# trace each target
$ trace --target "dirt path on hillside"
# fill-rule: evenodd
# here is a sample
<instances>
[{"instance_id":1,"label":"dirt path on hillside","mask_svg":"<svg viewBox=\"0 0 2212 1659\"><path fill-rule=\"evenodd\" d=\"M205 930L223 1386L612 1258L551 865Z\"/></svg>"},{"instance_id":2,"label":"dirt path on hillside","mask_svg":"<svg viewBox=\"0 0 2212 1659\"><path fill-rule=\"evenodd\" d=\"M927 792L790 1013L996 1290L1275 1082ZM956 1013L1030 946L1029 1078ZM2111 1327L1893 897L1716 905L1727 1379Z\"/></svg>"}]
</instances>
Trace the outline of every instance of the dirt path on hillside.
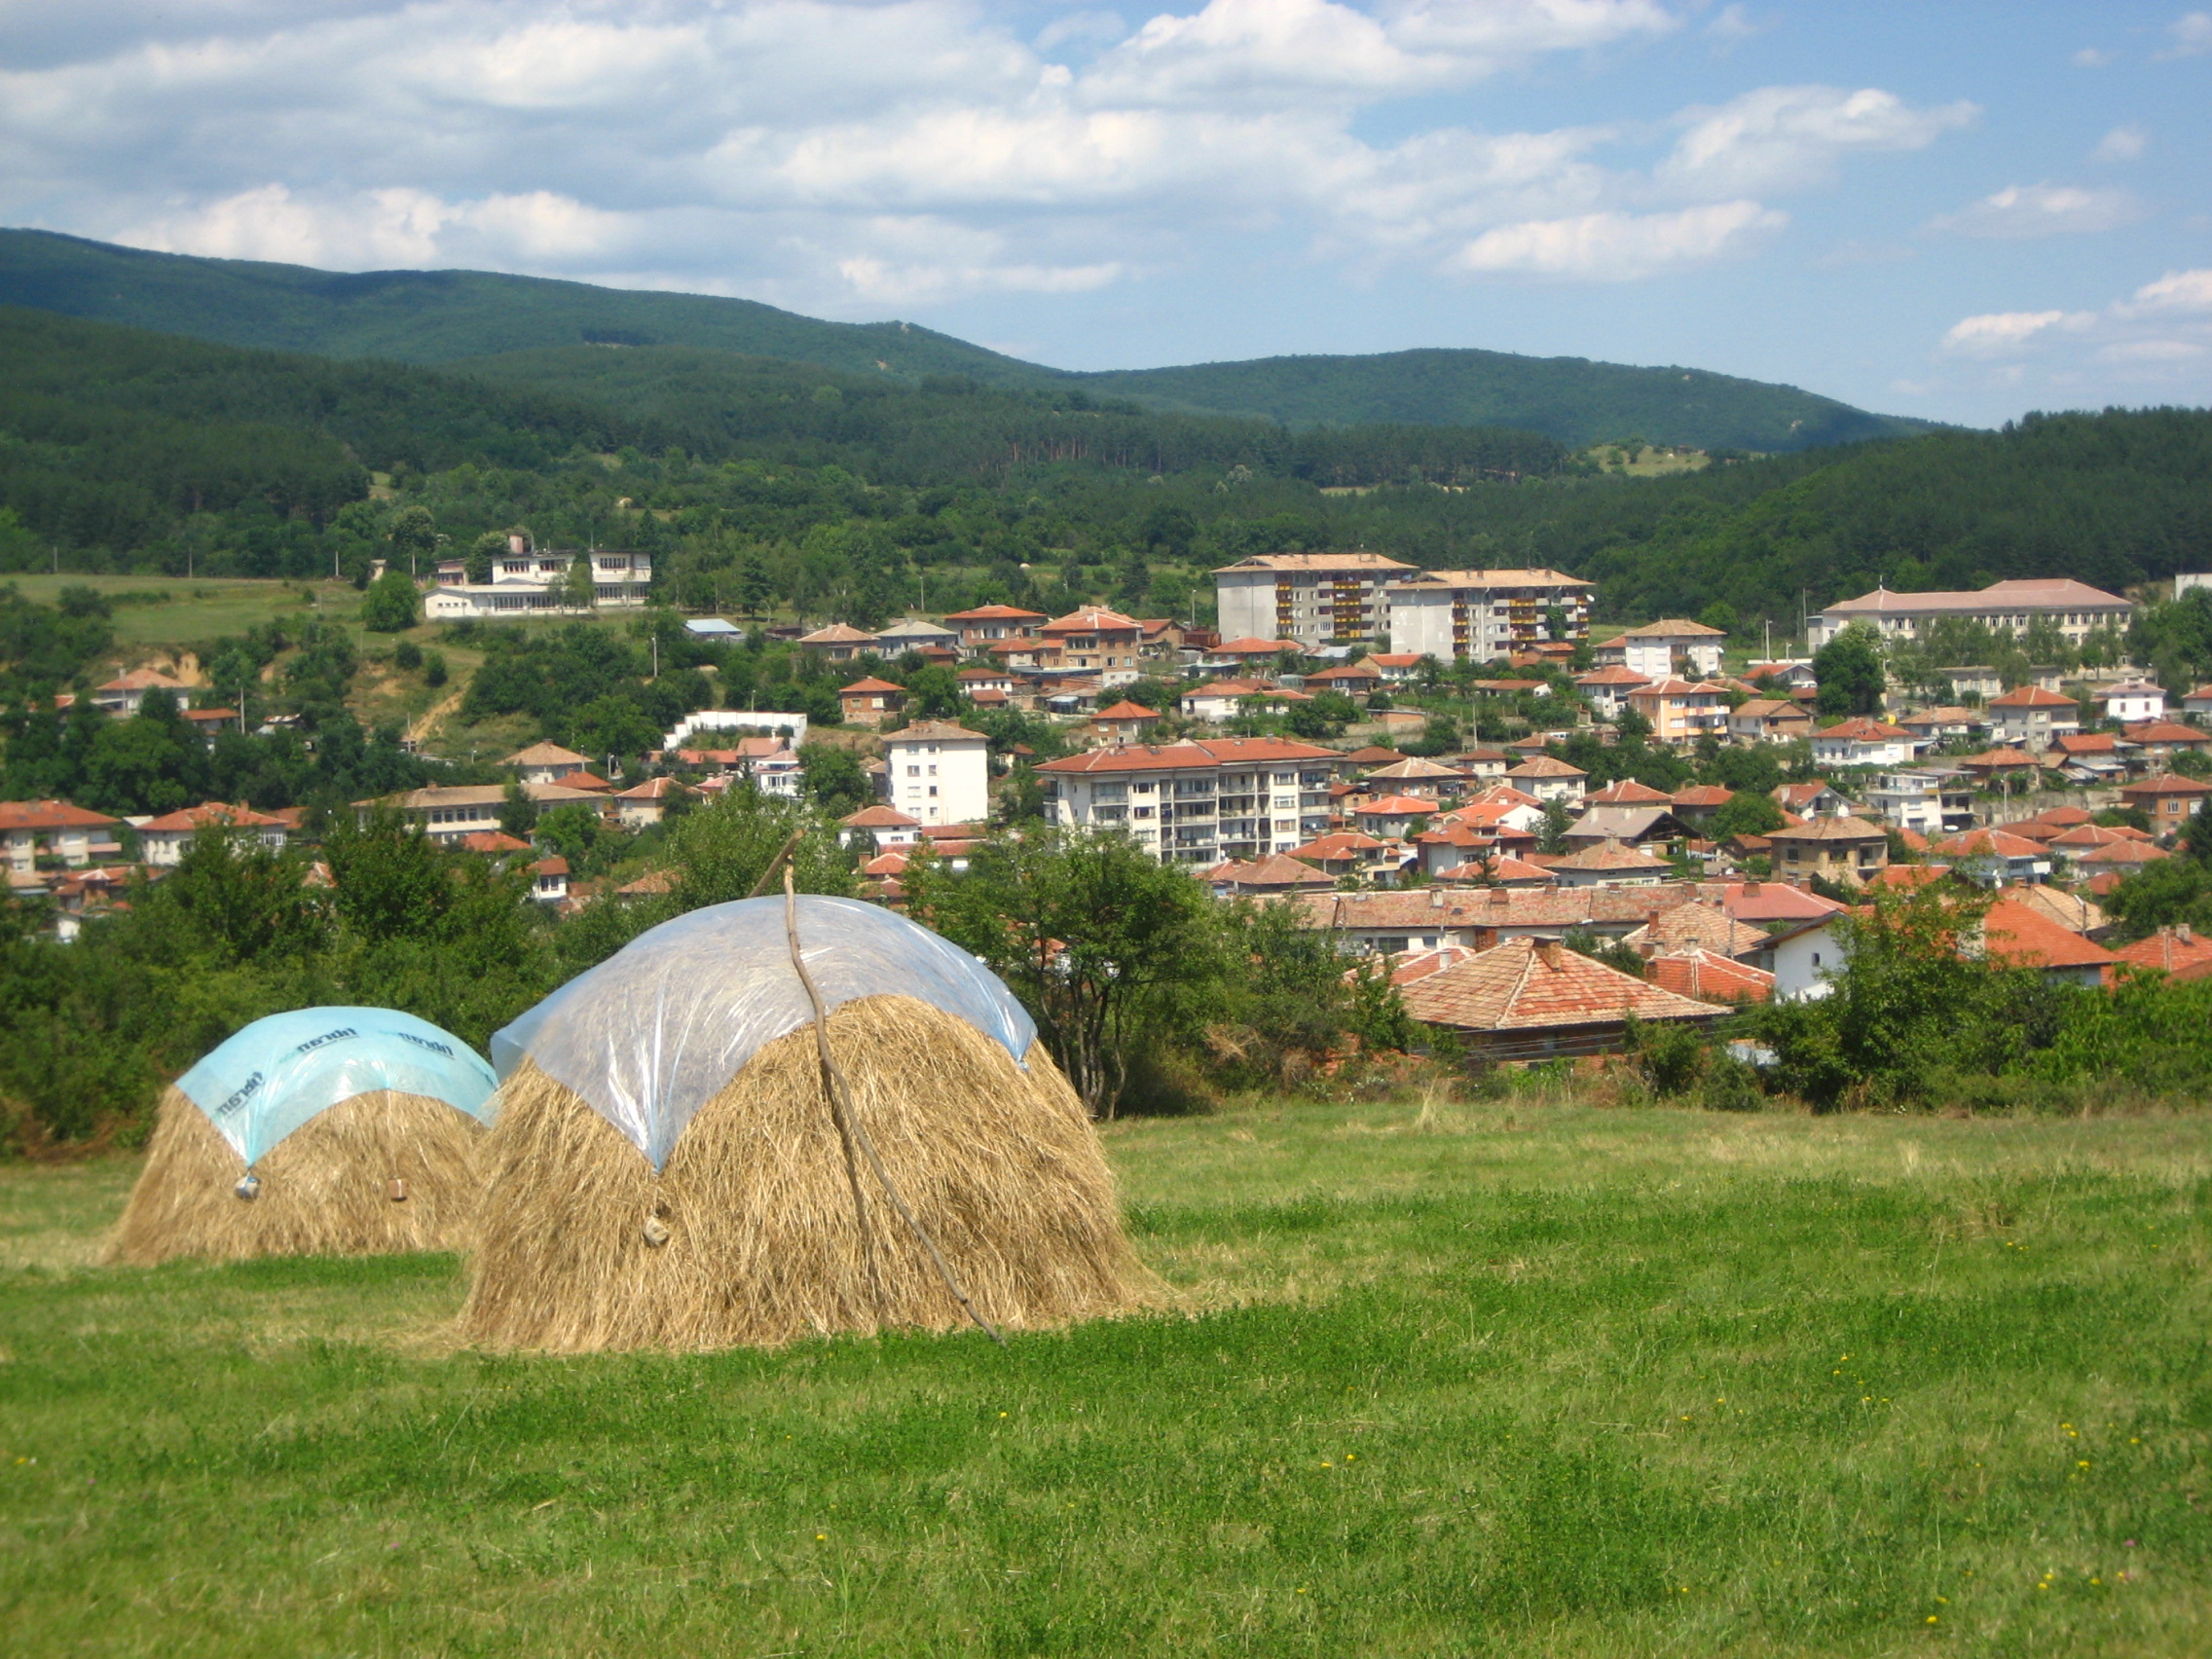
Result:
<instances>
[{"instance_id":1,"label":"dirt path on hillside","mask_svg":"<svg viewBox=\"0 0 2212 1659\"><path fill-rule=\"evenodd\" d=\"M465 691L464 686L453 690L420 717L408 729L407 736L410 742L419 745L434 732L460 706Z\"/></svg>"}]
</instances>

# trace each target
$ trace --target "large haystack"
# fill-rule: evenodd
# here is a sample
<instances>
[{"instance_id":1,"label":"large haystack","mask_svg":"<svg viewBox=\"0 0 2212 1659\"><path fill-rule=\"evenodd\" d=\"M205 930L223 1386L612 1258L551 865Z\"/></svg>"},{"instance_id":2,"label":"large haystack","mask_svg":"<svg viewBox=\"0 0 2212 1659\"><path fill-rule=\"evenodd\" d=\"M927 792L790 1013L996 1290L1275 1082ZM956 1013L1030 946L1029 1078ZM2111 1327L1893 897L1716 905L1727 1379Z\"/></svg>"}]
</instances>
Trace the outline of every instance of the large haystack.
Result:
<instances>
[{"instance_id":1,"label":"large haystack","mask_svg":"<svg viewBox=\"0 0 2212 1659\"><path fill-rule=\"evenodd\" d=\"M627 1071L612 1112L548 1072L577 1063L582 1049L540 1024L521 1053L494 1045L505 1071L464 1334L482 1344L567 1349L767 1346L827 1332L960 1326L968 1315L864 1156L850 1163L826 1087L812 1019L762 1018L761 1002L798 984L780 949L783 900L714 907L657 929L597 971L599 986L577 981L567 1022L652 1062ZM1126 1310L1145 1301L1151 1284L1121 1232L1114 1182L1083 1107L996 978L928 932L875 907L811 898L800 902L808 963L832 1005L825 1029L854 1124L977 1312L997 1328L1035 1328ZM759 1040L705 1099L670 1110L667 1080L686 1069L685 1039L728 1055L727 1032L750 1020ZM947 1012L968 991L1002 1001L1009 1024ZM752 923L752 972L735 973ZM848 994L888 977L903 990ZM653 936L689 927L687 941ZM856 1176L866 1222L855 1220Z\"/></svg>"},{"instance_id":2,"label":"large haystack","mask_svg":"<svg viewBox=\"0 0 2212 1659\"><path fill-rule=\"evenodd\" d=\"M236 1192L248 1167L198 1105L173 1086L164 1093L146 1162L108 1247L108 1260L147 1266L177 1256L228 1261L270 1255L371 1254L464 1249L473 1241L476 1207L481 1196L483 1125L442 1100L382 1090L354 1095L323 1111L281 1141L254 1166L259 1191L247 1201Z\"/></svg>"},{"instance_id":3,"label":"large haystack","mask_svg":"<svg viewBox=\"0 0 2212 1659\"><path fill-rule=\"evenodd\" d=\"M343 1008L301 1011L254 1022L207 1056L164 1093L144 1168L105 1252L109 1260L146 1266L174 1257L234 1260L269 1255L378 1253L466 1248L482 1189L482 1148L495 1079L489 1067L458 1039L417 1018L389 1011Z\"/></svg>"}]
</instances>

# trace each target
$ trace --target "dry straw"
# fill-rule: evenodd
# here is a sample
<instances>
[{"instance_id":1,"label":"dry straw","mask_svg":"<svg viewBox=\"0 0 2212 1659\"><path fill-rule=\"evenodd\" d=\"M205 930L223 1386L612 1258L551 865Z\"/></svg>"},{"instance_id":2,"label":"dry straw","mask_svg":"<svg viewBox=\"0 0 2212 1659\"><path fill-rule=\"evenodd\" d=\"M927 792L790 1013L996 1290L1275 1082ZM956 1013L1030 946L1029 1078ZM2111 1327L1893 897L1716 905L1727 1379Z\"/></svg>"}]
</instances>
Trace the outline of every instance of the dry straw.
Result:
<instances>
[{"instance_id":1,"label":"dry straw","mask_svg":"<svg viewBox=\"0 0 2212 1659\"><path fill-rule=\"evenodd\" d=\"M472 1287L461 1319L466 1338L485 1345L572 1350L768 1346L828 1332L954 1328L968 1318L916 1235L890 1211L881 1185L862 1181L878 1289L872 1278L811 1023L763 1046L689 1122L661 1172L581 1097L526 1061L502 1085ZM831 1011L826 1030L855 1116L891 1179L983 1317L1001 1328L1035 1328L1130 1310L1152 1299L1154 1287L1121 1232L1114 1181L1083 1107L1040 1044L1018 1068L1006 1049L965 1020L912 997L855 998Z\"/></svg>"},{"instance_id":2,"label":"dry straw","mask_svg":"<svg viewBox=\"0 0 2212 1659\"><path fill-rule=\"evenodd\" d=\"M283 1138L255 1165L259 1194L249 1201L237 1195L247 1166L197 1104L172 1086L163 1096L147 1160L105 1253L108 1261L147 1266L178 1256L227 1261L273 1255L363 1254L466 1249L473 1239L485 1131L475 1119L441 1100L376 1089L337 1102Z\"/></svg>"}]
</instances>

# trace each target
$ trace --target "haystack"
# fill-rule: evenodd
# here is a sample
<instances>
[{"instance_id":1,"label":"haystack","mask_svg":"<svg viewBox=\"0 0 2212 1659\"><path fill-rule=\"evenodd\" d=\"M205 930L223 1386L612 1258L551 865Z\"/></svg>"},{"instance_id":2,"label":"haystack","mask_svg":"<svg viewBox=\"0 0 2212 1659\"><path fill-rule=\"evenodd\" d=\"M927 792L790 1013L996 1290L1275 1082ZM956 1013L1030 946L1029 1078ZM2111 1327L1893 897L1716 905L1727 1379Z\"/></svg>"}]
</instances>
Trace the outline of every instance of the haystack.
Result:
<instances>
[{"instance_id":1,"label":"haystack","mask_svg":"<svg viewBox=\"0 0 2212 1659\"><path fill-rule=\"evenodd\" d=\"M459 1038L415 1017L385 1009L322 1008L271 1016L246 1027L215 1050L164 1093L144 1167L106 1251L108 1260L145 1266L174 1257L233 1260L269 1255L367 1254L465 1248L472 1241L482 1178L482 1148L497 1077Z\"/></svg>"},{"instance_id":2,"label":"haystack","mask_svg":"<svg viewBox=\"0 0 2212 1659\"><path fill-rule=\"evenodd\" d=\"M925 929L873 905L809 896L791 912L829 1017L823 1025L837 1081L823 1067L811 1001L790 960L785 899L756 899L697 911L654 929L493 1041L503 1079L464 1334L478 1343L569 1350L768 1346L828 1332L954 1328L974 1314L994 1328L1034 1328L1124 1311L1147 1301L1151 1283L1122 1235L1114 1182L1084 1110L1010 992L985 968ZM856 1143L839 1132L837 1085Z\"/></svg>"}]
</instances>

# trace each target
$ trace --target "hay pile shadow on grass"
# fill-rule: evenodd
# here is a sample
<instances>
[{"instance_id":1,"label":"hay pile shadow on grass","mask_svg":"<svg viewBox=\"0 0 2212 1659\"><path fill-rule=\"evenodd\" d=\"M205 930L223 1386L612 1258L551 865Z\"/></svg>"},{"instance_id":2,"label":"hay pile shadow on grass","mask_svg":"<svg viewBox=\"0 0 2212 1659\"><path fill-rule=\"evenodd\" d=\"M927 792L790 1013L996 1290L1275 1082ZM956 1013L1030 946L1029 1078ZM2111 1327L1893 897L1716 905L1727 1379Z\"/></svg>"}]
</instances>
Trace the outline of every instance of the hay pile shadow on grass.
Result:
<instances>
[{"instance_id":1,"label":"hay pile shadow on grass","mask_svg":"<svg viewBox=\"0 0 2212 1659\"><path fill-rule=\"evenodd\" d=\"M484 1128L474 1118L442 1100L384 1090L367 1091L333 1104L277 1143L254 1167L261 1186L255 1199L243 1200L235 1193L247 1165L197 1104L173 1086L163 1096L146 1161L103 1256L107 1262L145 1266L181 1256L219 1261L279 1255L352 1255L466 1249L473 1241L476 1210L481 1199ZM405 1201L392 1198L394 1180L404 1182Z\"/></svg>"},{"instance_id":2,"label":"hay pile shadow on grass","mask_svg":"<svg viewBox=\"0 0 2212 1659\"><path fill-rule=\"evenodd\" d=\"M865 1262L839 1138L825 1097L811 1023L766 1044L688 1123L660 1172L590 1104L526 1060L502 1085L471 1289L461 1319L464 1338L483 1345L571 1350L774 1346L811 1335L900 1327L945 1330L968 1322L952 1294L865 1168L862 1179L885 1306L879 1311ZM897 1185L984 1316L1003 1329L1038 1328L1130 1310L1158 1296L1121 1230L1114 1180L1082 1105L1040 1044L1018 1068L1005 1047L957 1016L909 996L867 996L831 1012L828 1036L859 1120Z\"/></svg>"}]
</instances>

